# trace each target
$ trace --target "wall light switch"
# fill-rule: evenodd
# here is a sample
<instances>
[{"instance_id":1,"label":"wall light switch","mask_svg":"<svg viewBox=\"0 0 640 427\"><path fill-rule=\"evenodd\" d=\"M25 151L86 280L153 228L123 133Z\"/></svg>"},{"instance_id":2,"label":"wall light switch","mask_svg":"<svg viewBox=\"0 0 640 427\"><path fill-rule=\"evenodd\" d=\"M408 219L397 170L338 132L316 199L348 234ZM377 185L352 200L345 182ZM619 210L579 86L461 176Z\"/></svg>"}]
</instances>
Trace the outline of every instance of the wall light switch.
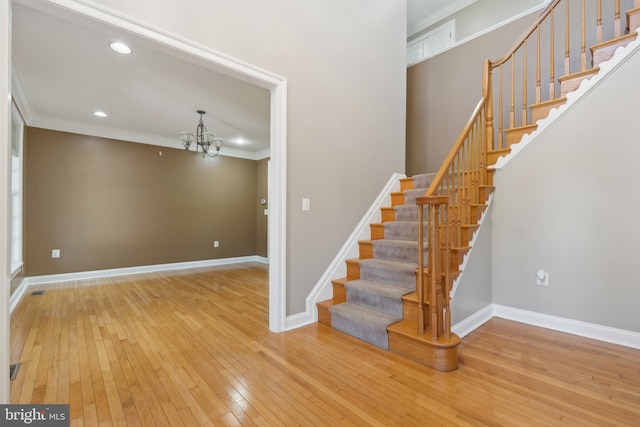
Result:
<instances>
[{"instance_id":1,"label":"wall light switch","mask_svg":"<svg viewBox=\"0 0 640 427\"><path fill-rule=\"evenodd\" d=\"M219 241L214 241L214 247L217 247L215 248L219 247Z\"/></svg>"},{"instance_id":2,"label":"wall light switch","mask_svg":"<svg viewBox=\"0 0 640 427\"><path fill-rule=\"evenodd\" d=\"M268 214L268 209L264 209L264 215L267 216Z\"/></svg>"},{"instance_id":3,"label":"wall light switch","mask_svg":"<svg viewBox=\"0 0 640 427\"><path fill-rule=\"evenodd\" d=\"M52 252L52 258L59 258L60 256L60 250L58 249L53 249Z\"/></svg>"},{"instance_id":4,"label":"wall light switch","mask_svg":"<svg viewBox=\"0 0 640 427\"><path fill-rule=\"evenodd\" d=\"M308 198L303 198L302 201L302 210L305 211L309 211L310 209L310 199Z\"/></svg>"}]
</instances>

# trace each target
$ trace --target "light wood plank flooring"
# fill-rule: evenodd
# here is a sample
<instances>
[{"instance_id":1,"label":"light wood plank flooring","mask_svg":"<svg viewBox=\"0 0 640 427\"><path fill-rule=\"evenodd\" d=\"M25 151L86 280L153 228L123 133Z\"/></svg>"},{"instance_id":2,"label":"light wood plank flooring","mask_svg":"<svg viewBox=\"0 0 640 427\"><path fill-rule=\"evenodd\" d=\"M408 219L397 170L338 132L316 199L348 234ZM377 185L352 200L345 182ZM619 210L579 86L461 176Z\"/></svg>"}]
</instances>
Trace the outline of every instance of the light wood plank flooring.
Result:
<instances>
[{"instance_id":1,"label":"light wood plank flooring","mask_svg":"<svg viewBox=\"0 0 640 427\"><path fill-rule=\"evenodd\" d=\"M275 426L312 425L343 426L530 425L536 426L573 425L587 426L640 425L640 351L494 318L461 341L459 370L449 373L436 372L318 324L279 334L268 332L267 268L256 263L232 266L140 275L48 285L43 296L26 296L11 316L11 360L23 363L16 380L11 383L11 403L70 403L71 425L99 426L194 426L217 425Z\"/></svg>"}]
</instances>

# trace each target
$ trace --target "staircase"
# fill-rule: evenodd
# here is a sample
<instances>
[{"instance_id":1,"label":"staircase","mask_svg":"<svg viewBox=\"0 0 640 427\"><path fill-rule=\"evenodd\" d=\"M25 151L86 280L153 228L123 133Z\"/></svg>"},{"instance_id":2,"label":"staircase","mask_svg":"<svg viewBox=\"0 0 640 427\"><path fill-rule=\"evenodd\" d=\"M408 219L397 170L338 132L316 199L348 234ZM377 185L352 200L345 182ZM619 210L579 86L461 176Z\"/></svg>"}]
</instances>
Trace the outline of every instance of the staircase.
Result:
<instances>
[{"instance_id":1,"label":"staircase","mask_svg":"<svg viewBox=\"0 0 640 427\"><path fill-rule=\"evenodd\" d=\"M403 319L403 296L415 292L418 251L418 208L415 202L416 197L423 196L435 175L436 174L415 176L410 182L401 183L402 192L392 195L392 201L396 203L390 210L385 209L383 216L383 224L372 224L372 240L359 242L360 250L360 259L347 261L347 278L333 281L334 289L334 299L321 308L330 309L330 315L322 316L330 326L384 349L389 349L387 327Z\"/></svg>"},{"instance_id":2,"label":"staircase","mask_svg":"<svg viewBox=\"0 0 640 427\"><path fill-rule=\"evenodd\" d=\"M461 340L451 332L449 301L453 283L460 273L459 269L493 189L491 165L511 151L511 146L536 129L538 121L566 102L568 94L577 89L582 81L598 74L600 64L612 58L616 50L636 40L640 21L640 0L636 0L626 13L626 32L621 34L621 0L614 0L614 10L603 12L603 0L582 1L554 0L505 57L495 62L485 61L482 98L437 174L421 175L401 180L400 192L392 194L392 206L381 209L382 224L371 224L370 240L359 242L359 258L347 260L347 276L333 281L333 298L317 304L319 322L375 345L441 371L457 369L457 346ZM581 47L575 56L568 41L576 19L580 19ZM558 67L553 55L564 45L565 56ZM528 59L527 48L530 43L536 46L536 60ZM504 83L505 68L510 68L510 82ZM514 68L521 68L524 76L515 78ZM586 44L589 37L596 40L588 50ZM555 37L556 26L561 28L561 37ZM589 27L586 16L596 16ZM550 59L542 60L542 54L546 49ZM603 40L606 31L613 33L608 40ZM549 46L543 47L540 41L547 39ZM604 27L609 16L610 30ZM564 25L553 24L563 19ZM516 66L518 57L525 58ZM544 89L543 81L550 82Z\"/></svg>"},{"instance_id":3,"label":"staircase","mask_svg":"<svg viewBox=\"0 0 640 427\"><path fill-rule=\"evenodd\" d=\"M347 276L333 281L333 298L317 304L319 322L327 325L384 349L401 354L416 361L443 371L454 370L457 366L457 347L460 339L455 335L434 345L429 339L416 333L419 301L416 288L419 251L418 238L419 228L417 199L425 194L437 175L426 174L400 180L401 191L391 195L392 206L381 209L382 224L371 224L371 240L359 241L359 258L347 260ZM447 280L449 290L459 273L458 268L470 248L468 244L487 204L479 203L474 205L472 223L465 226L464 244L451 249L451 270ZM477 197L486 200L492 188L487 185ZM423 253L423 261L427 264L427 254ZM443 294L441 282L437 294Z\"/></svg>"}]
</instances>

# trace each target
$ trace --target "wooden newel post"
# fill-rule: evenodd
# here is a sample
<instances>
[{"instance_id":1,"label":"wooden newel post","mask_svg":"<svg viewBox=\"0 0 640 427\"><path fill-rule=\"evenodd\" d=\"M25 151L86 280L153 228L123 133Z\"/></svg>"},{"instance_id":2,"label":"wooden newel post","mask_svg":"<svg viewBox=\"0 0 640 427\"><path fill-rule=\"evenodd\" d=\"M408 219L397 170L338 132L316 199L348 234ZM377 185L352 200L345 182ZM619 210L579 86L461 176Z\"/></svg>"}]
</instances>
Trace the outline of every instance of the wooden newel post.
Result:
<instances>
[{"instance_id":1,"label":"wooden newel post","mask_svg":"<svg viewBox=\"0 0 640 427\"><path fill-rule=\"evenodd\" d=\"M438 337L438 331L443 322L442 311L443 307L437 303L437 280L443 277L442 264L442 252L440 244L440 231L442 226L446 227L447 223L441 225L439 212L442 207L446 210L449 200L448 196L425 196L415 199L418 206L418 256L417 287L418 305L417 309L418 317L417 322L419 335L424 335L426 325L425 306L425 294L428 295L429 311L429 324L432 340L436 341ZM427 224L428 222L427 243L428 267L425 271L424 260L424 205L428 206ZM427 269L429 280L425 291L424 277ZM448 242L448 229L444 228L445 242ZM444 305L448 307L448 301ZM445 265L449 264L445 260Z\"/></svg>"}]
</instances>

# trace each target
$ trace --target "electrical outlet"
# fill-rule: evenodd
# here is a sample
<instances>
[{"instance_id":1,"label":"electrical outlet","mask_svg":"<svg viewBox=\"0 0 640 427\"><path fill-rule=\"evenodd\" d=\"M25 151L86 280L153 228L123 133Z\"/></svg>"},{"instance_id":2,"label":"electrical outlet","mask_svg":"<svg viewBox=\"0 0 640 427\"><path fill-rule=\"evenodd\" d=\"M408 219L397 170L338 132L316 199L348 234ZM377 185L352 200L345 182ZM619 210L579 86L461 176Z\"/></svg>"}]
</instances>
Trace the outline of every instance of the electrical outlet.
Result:
<instances>
[{"instance_id":1,"label":"electrical outlet","mask_svg":"<svg viewBox=\"0 0 640 427\"><path fill-rule=\"evenodd\" d=\"M52 258L59 258L60 256L60 250L58 249L53 249L52 252Z\"/></svg>"},{"instance_id":2,"label":"electrical outlet","mask_svg":"<svg viewBox=\"0 0 640 427\"><path fill-rule=\"evenodd\" d=\"M219 241L214 241L214 242L213 246L217 248L218 246L219 248Z\"/></svg>"},{"instance_id":3,"label":"electrical outlet","mask_svg":"<svg viewBox=\"0 0 640 427\"><path fill-rule=\"evenodd\" d=\"M303 198L302 201L302 210L305 211L309 211L310 209L310 199L308 198Z\"/></svg>"},{"instance_id":4,"label":"electrical outlet","mask_svg":"<svg viewBox=\"0 0 640 427\"><path fill-rule=\"evenodd\" d=\"M536 273L536 284L542 286L549 286L549 273L541 269L539 269Z\"/></svg>"}]
</instances>

